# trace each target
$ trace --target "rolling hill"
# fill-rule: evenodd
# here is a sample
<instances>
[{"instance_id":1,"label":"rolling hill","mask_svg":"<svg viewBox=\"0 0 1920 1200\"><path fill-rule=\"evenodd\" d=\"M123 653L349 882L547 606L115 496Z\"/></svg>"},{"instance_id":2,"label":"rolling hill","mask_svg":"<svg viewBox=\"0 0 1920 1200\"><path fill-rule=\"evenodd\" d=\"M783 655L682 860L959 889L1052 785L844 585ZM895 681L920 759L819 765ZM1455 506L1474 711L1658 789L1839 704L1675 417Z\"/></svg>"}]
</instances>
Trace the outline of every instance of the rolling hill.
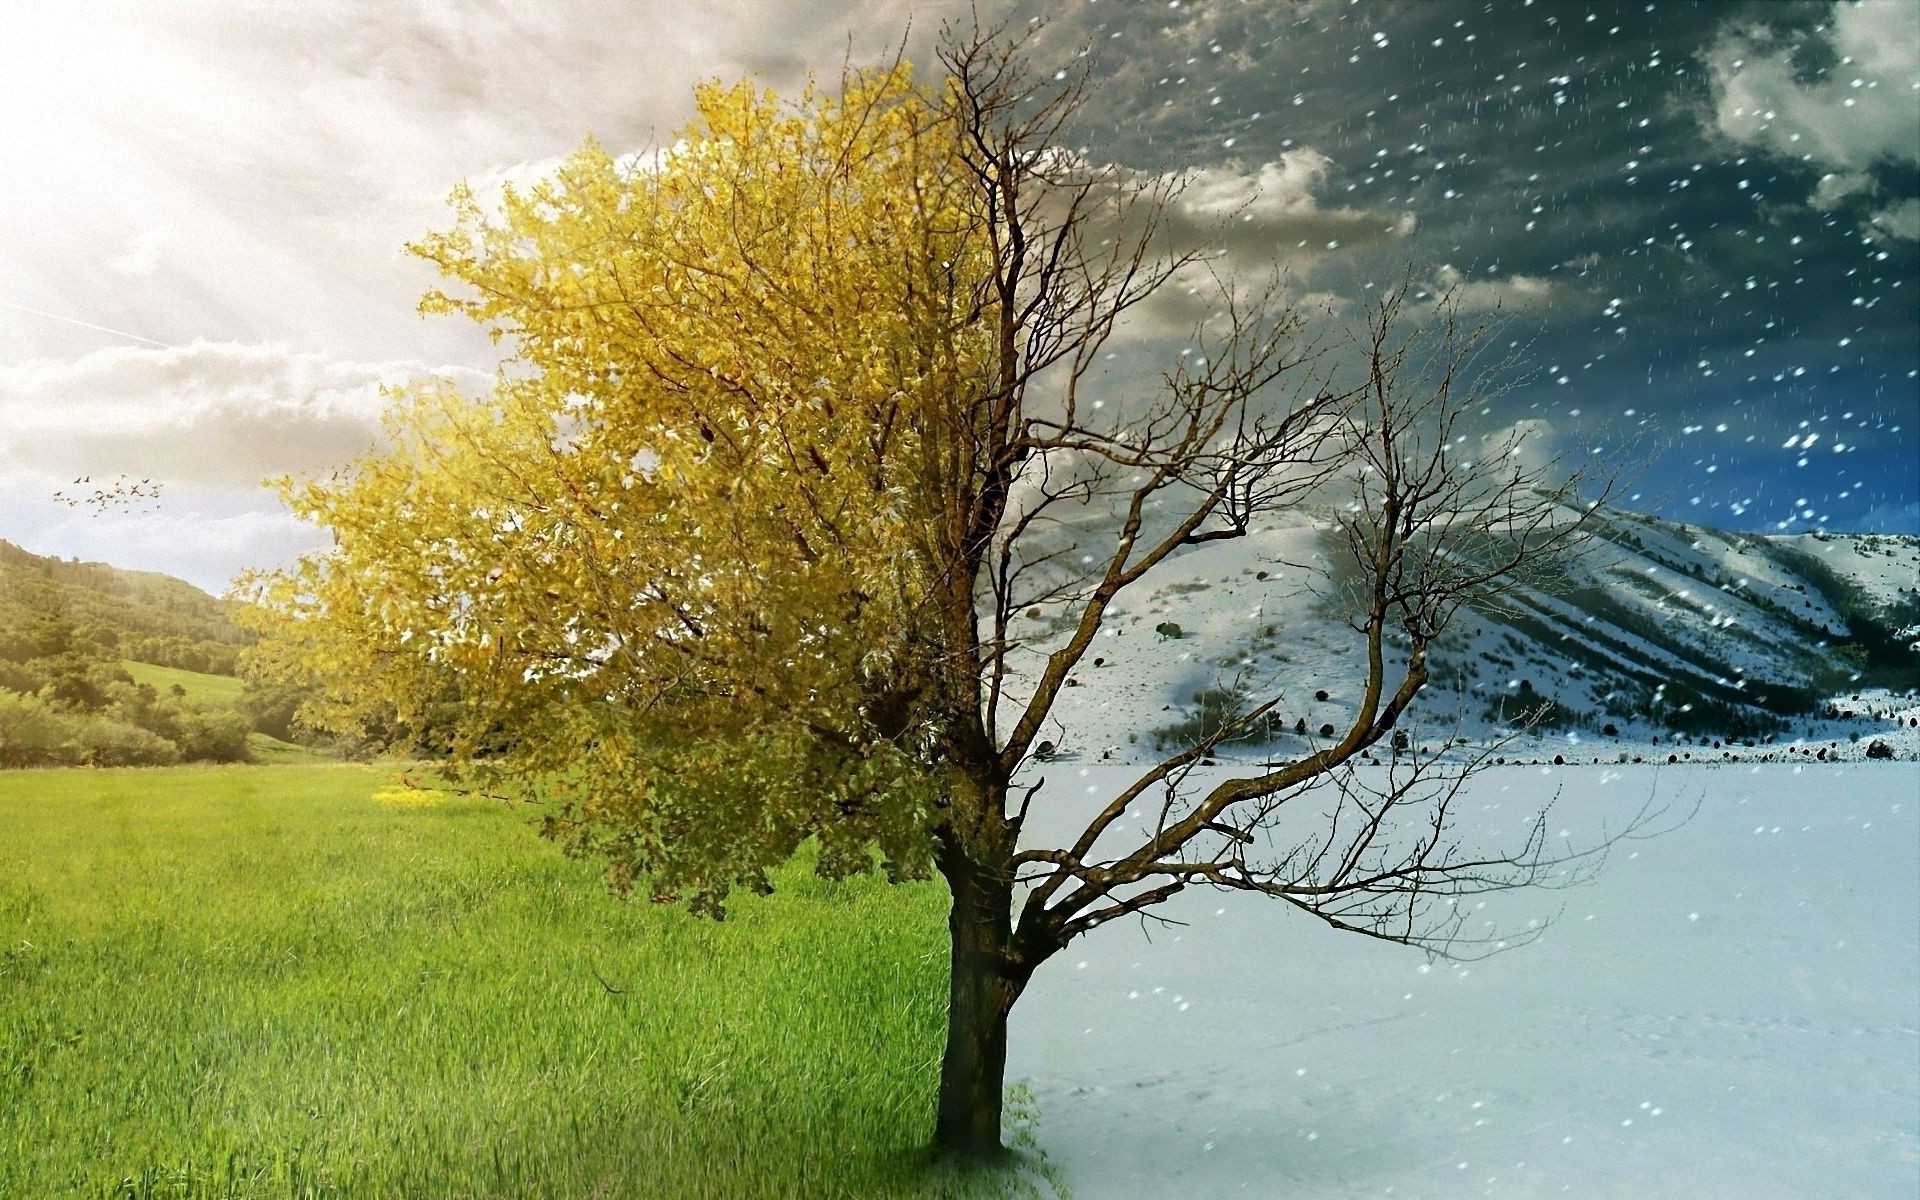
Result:
<instances>
[{"instance_id":1,"label":"rolling hill","mask_svg":"<svg viewBox=\"0 0 1920 1200\"><path fill-rule=\"evenodd\" d=\"M0 539L0 657L17 661L53 653L63 627L78 631L86 641L119 651L119 657L203 673L232 675L237 653L253 639L234 622L232 602L216 598L179 579L159 573L127 570L104 564L36 555Z\"/></svg>"}]
</instances>

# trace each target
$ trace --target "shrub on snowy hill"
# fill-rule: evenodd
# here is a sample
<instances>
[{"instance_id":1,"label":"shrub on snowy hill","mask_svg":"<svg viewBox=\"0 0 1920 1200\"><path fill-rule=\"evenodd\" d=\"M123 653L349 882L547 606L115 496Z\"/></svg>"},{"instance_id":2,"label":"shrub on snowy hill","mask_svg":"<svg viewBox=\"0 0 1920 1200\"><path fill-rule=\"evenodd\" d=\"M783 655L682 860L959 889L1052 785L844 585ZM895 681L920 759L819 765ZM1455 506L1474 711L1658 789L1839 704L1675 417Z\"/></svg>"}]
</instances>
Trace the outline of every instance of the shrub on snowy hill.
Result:
<instances>
[{"instance_id":1,"label":"shrub on snowy hill","mask_svg":"<svg viewBox=\"0 0 1920 1200\"><path fill-rule=\"evenodd\" d=\"M1838 642L1828 676L1823 681L1831 691L1863 687L1882 687L1897 691L1920 691L1920 654L1914 651L1913 627L1920 626L1920 594L1896 591L1894 597L1884 601L1871 594L1858 580L1843 574L1823 559L1791 545L1772 544L1768 553L1811 583L1842 617L1847 633Z\"/></svg>"},{"instance_id":2,"label":"shrub on snowy hill","mask_svg":"<svg viewBox=\"0 0 1920 1200\"><path fill-rule=\"evenodd\" d=\"M1285 729L1285 721L1271 712L1249 721L1246 717L1253 707L1253 698L1246 686L1236 683L1201 690L1193 694L1192 703L1180 719L1152 733L1152 744L1156 750L1177 749L1201 744L1222 730L1244 723L1245 729L1220 740L1223 745L1262 746L1272 743Z\"/></svg>"},{"instance_id":3,"label":"shrub on snowy hill","mask_svg":"<svg viewBox=\"0 0 1920 1200\"><path fill-rule=\"evenodd\" d=\"M1616 688L1602 703L1602 715L1638 722L1649 722L1668 733L1731 739L1758 738L1787 729L1791 718L1814 712L1818 702L1814 691L1771 684L1746 696L1723 688L1710 692L1686 680L1674 679L1650 687L1643 684L1628 684Z\"/></svg>"},{"instance_id":4,"label":"shrub on snowy hill","mask_svg":"<svg viewBox=\"0 0 1920 1200\"><path fill-rule=\"evenodd\" d=\"M1592 714L1577 710L1549 696L1537 693L1528 685L1516 694L1497 696L1488 703L1481 716L1502 728L1535 732L1588 728L1592 723Z\"/></svg>"}]
</instances>

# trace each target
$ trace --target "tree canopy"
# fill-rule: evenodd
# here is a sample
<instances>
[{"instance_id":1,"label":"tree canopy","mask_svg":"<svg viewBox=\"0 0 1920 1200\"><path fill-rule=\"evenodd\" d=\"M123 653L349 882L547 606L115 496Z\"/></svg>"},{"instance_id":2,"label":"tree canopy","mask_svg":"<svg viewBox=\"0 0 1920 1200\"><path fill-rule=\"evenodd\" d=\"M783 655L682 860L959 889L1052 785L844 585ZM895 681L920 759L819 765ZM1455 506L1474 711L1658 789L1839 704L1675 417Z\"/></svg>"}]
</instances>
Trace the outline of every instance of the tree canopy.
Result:
<instances>
[{"instance_id":1,"label":"tree canopy","mask_svg":"<svg viewBox=\"0 0 1920 1200\"><path fill-rule=\"evenodd\" d=\"M332 684L315 717L348 728L392 703L417 723L454 675L471 720L454 751L466 765L540 782L570 804L554 828L611 858L618 883L643 877L712 911L734 885L754 887L808 835L822 838L826 871L862 869L875 842L896 873L924 873L928 784L905 753L942 632L923 620L968 462L967 404L993 357L984 237L956 172L953 124L939 119L939 103L900 69L858 74L838 94L810 90L791 105L744 85L700 89L695 122L664 152L622 161L589 141L547 180L506 192L495 213L466 188L454 194L455 224L413 247L460 286L428 295L424 310L469 315L512 349L490 398L430 386L401 395L390 420L391 444L330 479L286 485L294 511L333 530L336 546L261 586L260 597L306 647L305 663Z\"/></svg>"}]
</instances>

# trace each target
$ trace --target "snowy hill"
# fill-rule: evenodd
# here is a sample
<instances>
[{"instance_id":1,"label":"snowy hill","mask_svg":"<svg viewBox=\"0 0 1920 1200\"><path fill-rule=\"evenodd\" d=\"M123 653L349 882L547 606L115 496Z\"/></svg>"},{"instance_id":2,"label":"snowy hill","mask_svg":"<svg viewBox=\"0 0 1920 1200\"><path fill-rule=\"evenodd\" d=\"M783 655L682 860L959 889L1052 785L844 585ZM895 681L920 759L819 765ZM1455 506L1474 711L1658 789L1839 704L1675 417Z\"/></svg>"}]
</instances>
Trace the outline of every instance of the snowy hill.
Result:
<instances>
[{"instance_id":1,"label":"snowy hill","mask_svg":"<svg viewBox=\"0 0 1920 1200\"><path fill-rule=\"evenodd\" d=\"M1520 752L1615 758L1623 750L1684 754L1714 742L1788 745L1779 752L1861 757L1875 738L1912 757L1920 735L1920 537L1820 534L1777 537L1731 533L1607 509L1579 554L1549 580L1514 585L1457 617L1436 655L1433 679L1415 710L1413 735L1429 744L1454 736L1482 743L1533 719ZM1249 697L1284 696L1273 736L1231 748L1231 754L1290 757L1351 717L1362 679L1361 643L1341 620L1339 554L1327 521L1297 514L1256 529L1248 538L1189 547L1119 599L1107 631L1078 667L1045 737L1081 760L1138 761L1160 746L1175 746ZM1065 612L1029 609L1016 633L1028 643L1031 665L1066 638Z\"/></svg>"}]
</instances>

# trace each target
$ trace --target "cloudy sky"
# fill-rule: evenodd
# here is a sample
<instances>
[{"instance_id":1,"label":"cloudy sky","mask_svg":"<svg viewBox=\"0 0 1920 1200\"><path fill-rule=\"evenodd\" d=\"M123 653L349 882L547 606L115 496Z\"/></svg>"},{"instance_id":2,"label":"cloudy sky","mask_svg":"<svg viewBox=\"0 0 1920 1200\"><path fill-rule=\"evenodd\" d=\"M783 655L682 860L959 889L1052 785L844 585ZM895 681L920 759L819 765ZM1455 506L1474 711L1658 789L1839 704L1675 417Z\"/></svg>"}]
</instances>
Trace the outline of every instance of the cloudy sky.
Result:
<instances>
[{"instance_id":1,"label":"cloudy sky","mask_svg":"<svg viewBox=\"0 0 1920 1200\"><path fill-rule=\"evenodd\" d=\"M1920 532L1920 5L1907 0L1776 3L1542 0L1183 0L983 3L988 16L1052 14L1040 52L1063 63L1090 52L1102 87L1074 135L1094 159L1192 175L1185 215L1237 214L1229 261L1250 272L1281 265L1300 290L1349 300L1405 271L1503 319L1534 371L1498 418L1547 421L1568 440L1593 427L1651 422L1660 455L1634 483L1638 506L1706 524L1773 532L1821 526ZM967 6L907 0L321 0L286 6L235 0L9 0L0 19L0 321L0 536L39 551L171 571L217 590L242 566L273 564L316 542L258 485L268 475L326 470L375 438L382 386L437 372L482 387L498 352L470 327L412 311L432 278L402 245L440 223L452 184L529 177L591 133L618 151L670 141L701 78L753 76L778 89L905 45L922 62L941 20Z\"/></svg>"}]
</instances>

